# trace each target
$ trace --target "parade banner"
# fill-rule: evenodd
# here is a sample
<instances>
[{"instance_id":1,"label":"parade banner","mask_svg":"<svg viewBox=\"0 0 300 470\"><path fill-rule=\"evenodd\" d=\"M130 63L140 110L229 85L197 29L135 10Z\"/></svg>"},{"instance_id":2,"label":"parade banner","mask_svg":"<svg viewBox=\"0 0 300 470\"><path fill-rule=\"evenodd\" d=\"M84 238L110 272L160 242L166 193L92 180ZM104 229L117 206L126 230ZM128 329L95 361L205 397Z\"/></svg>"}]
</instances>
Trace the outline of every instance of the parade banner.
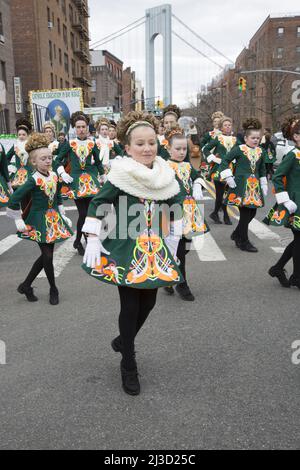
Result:
<instances>
[{"instance_id":1,"label":"parade banner","mask_svg":"<svg viewBox=\"0 0 300 470\"><path fill-rule=\"evenodd\" d=\"M29 96L31 108L31 113L32 123L36 131L41 131L43 125L46 121L50 121L55 125L56 136L58 136L59 132L64 132L65 134L69 134L70 128L70 118L72 114L77 111L83 111L83 97L81 88L73 88L71 89L58 89L34 91L29 91Z\"/></svg>"}]
</instances>

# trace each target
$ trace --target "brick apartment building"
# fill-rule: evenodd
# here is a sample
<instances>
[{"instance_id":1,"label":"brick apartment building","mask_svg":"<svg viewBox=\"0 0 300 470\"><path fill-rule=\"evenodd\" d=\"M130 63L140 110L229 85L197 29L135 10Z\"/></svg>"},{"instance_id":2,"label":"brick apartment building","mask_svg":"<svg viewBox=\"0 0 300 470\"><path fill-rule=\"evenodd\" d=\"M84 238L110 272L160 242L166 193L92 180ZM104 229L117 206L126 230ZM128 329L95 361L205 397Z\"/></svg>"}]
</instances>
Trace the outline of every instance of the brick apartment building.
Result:
<instances>
[{"instance_id":1,"label":"brick apartment building","mask_svg":"<svg viewBox=\"0 0 300 470\"><path fill-rule=\"evenodd\" d=\"M14 90L13 79L15 74L12 41L10 6L10 0L0 0L0 86L1 90L0 93L1 97L0 104L0 133L9 133L14 132L16 115L15 114Z\"/></svg>"},{"instance_id":2,"label":"brick apartment building","mask_svg":"<svg viewBox=\"0 0 300 470\"><path fill-rule=\"evenodd\" d=\"M131 67L128 67L124 70L123 75L123 113L126 114L131 111L136 109L136 76L135 72L131 70Z\"/></svg>"},{"instance_id":3,"label":"brick apartment building","mask_svg":"<svg viewBox=\"0 0 300 470\"><path fill-rule=\"evenodd\" d=\"M295 91L295 87L300 86L300 75L277 72L258 72L244 75L243 71L267 69L300 72L300 14L290 14L281 17L270 15L265 21L249 42L249 46L242 51L237 58L234 67L229 67L218 77L214 79L205 92L200 93L198 100L198 114L201 122L200 127L202 131L208 125L204 122L214 110L221 109L234 119L235 129L239 128L241 123L246 117L255 116L261 120L264 127L270 127L274 132L279 130L281 123L286 116L300 111L299 103L292 103L292 96ZM238 80L241 75L247 80L247 92L240 92L238 88Z\"/></svg>"},{"instance_id":4,"label":"brick apartment building","mask_svg":"<svg viewBox=\"0 0 300 470\"><path fill-rule=\"evenodd\" d=\"M24 103L28 103L28 90L79 87L83 89L84 102L87 107L90 103L90 78L89 29L88 23L89 13L87 0L10 0L11 8L13 41L16 75L21 77Z\"/></svg>"},{"instance_id":5,"label":"brick apartment building","mask_svg":"<svg viewBox=\"0 0 300 470\"><path fill-rule=\"evenodd\" d=\"M115 112L119 112L122 107L123 81L123 62L112 54L106 50L90 50L92 62L91 71L91 80L92 84L91 97L91 103L93 107L98 107L113 106Z\"/></svg>"}]
</instances>

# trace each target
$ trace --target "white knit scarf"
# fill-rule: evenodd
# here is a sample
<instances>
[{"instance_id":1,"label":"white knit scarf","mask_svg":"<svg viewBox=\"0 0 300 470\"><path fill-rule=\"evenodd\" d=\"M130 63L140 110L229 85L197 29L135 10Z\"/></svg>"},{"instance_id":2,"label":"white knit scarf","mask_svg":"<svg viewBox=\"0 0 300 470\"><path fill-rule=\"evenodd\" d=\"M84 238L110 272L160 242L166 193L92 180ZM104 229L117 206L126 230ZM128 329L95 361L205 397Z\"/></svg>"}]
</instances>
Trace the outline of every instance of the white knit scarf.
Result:
<instances>
[{"instance_id":1,"label":"white knit scarf","mask_svg":"<svg viewBox=\"0 0 300 470\"><path fill-rule=\"evenodd\" d=\"M113 146L113 141L110 140L109 137L105 138L102 136L100 134L96 142L98 147L99 149L100 147L100 159L103 165L107 165L109 164L110 150Z\"/></svg>"},{"instance_id":2,"label":"white knit scarf","mask_svg":"<svg viewBox=\"0 0 300 470\"><path fill-rule=\"evenodd\" d=\"M153 167L149 168L129 157L125 157L115 161L108 176L108 181L126 193L142 199L150 199L158 201L170 199L180 192L179 183L176 180L174 170L170 168L169 164L157 155L153 163Z\"/></svg>"}]
</instances>

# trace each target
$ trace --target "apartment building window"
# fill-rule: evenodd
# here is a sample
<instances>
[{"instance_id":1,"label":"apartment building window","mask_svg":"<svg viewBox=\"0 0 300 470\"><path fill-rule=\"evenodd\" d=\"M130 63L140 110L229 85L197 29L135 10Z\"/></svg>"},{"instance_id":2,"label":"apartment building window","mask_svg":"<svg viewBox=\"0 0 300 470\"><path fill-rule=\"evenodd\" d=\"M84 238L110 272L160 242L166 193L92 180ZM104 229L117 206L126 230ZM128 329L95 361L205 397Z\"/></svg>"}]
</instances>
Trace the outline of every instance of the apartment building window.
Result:
<instances>
[{"instance_id":1,"label":"apartment building window","mask_svg":"<svg viewBox=\"0 0 300 470\"><path fill-rule=\"evenodd\" d=\"M61 77L60 82L60 88L63 89L63 80Z\"/></svg>"},{"instance_id":2,"label":"apartment building window","mask_svg":"<svg viewBox=\"0 0 300 470\"><path fill-rule=\"evenodd\" d=\"M56 46L54 43L53 48L54 56L54 60L56 60Z\"/></svg>"},{"instance_id":3,"label":"apartment building window","mask_svg":"<svg viewBox=\"0 0 300 470\"><path fill-rule=\"evenodd\" d=\"M61 0L61 4L63 13L66 15L66 1L65 0Z\"/></svg>"},{"instance_id":4,"label":"apartment building window","mask_svg":"<svg viewBox=\"0 0 300 470\"><path fill-rule=\"evenodd\" d=\"M71 37L71 47L73 51L75 48L75 40L74 35L71 31L70 39Z\"/></svg>"},{"instance_id":5,"label":"apartment building window","mask_svg":"<svg viewBox=\"0 0 300 470\"><path fill-rule=\"evenodd\" d=\"M49 40L49 59L52 66L53 60L53 55L52 46L52 42L53 41Z\"/></svg>"},{"instance_id":6,"label":"apartment building window","mask_svg":"<svg viewBox=\"0 0 300 470\"><path fill-rule=\"evenodd\" d=\"M54 76L52 72L51 74L51 87L53 90L54 86Z\"/></svg>"},{"instance_id":7,"label":"apartment building window","mask_svg":"<svg viewBox=\"0 0 300 470\"><path fill-rule=\"evenodd\" d=\"M298 26L297 29L297 37L300 37L300 26Z\"/></svg>"},{"instance_id":8,"label":"apartment building window","mask_svg":"<svg viewBox=\"0 0 300 470\"><path fill-rule=\"evenodd\" d=\"M63 25L63 35L64 43L65 43L67 50L68 48L68 40L67 29L66 25Z\"/></svg>"},{"instance_id":9,"label":"apartment building window","mask_svg":"<svg viewBox=\"0 0 300 470\"><path fill-rule=\"evenodd\" d=\"M58 78L56 74L55 77L55 87L58 88Z\"/></svg>"},{"instance_id":10,"label":"apartment building window","mask_svg":"<svg viewBox=\"0 0 300 470\"><path fill-rule=\"evenodd\" d=\"M68 55L66 54L64 54L64 67L66 72L69 73L69 64Z\"/></svg>"},{"instance_id":11,"label":"apartment building window","mask_svg":"<svg viewBox=\"0 0 300 470\"><path fill-rule=\"evenodd\" d=\"M70 88L70 83L67 81L65 82L66 88Z\"/></svg>"},{"instance_id":12,"label":"apartment building window","mask_svg":"<svg viewBox=\"0 0 300 470\"><path fill-rule=\"evenodd\" d=\"M6 63L3 61L1 61L0 74L0 80L2 80L5 84L6 86L7 84L6 67Z\"/></svg>"},{"instance_id":13,"label":"apartment building window","mask_svg":"<svg viewBox=\"0 0 300 470\"><path fill-rule=\"evenodd\" d=\"M61 27L60 20L58 17L57 22L57 26L59 36L61 33Z\"/></svg>"},{"instance_id":14,"label":"apartment building window","mask_svg":"<svg viewBox=\"0 0 300 470\"><path fill-rule=\"evenodd\" d=\"M70 23L73 24L73 9L71 5L69 7L69 15Z\"/></svg>"},{"instance_id":15,"label":"apartment building window","mask_svg":"<svg viewBox=\"0 0 300 470\"><path fill-rule=\"evenodd\" d=\"M283 53L284 49L282 48L277 48L277 59L282 59L283 57Z\"/></svg>"},{"instance_id":16,"label":"apartment building window","mask_svg":"<svg viewBox=\"0 0 300 470\"><path fill-rule=\"evenodd\" d=\"M62 51L63 50L59 49L59 62L61 66L62 64Z\"/></svg>"},{"instance_id":17,"label":"apartment building window","mask_svg":"<svg viewBox=\"0 0 300 470\"><path fill-rule=\"evenodd\" d=\"M277 34L280 38L281 37L284 35L284 31L285 31L284 27L279 27L277 30Z\"/></svg>"},{"instance_id":18,"label":"apartment building window","mask_svg":"<svg viewBox=\"0 0 300 470\"><path fill-rule=\"evenodd\" d=\"M72 59L72 75L75 76L76 74L76 63L74 59Z\"/></svg>"},{"instance_id":19,"label":"apartment building window","mask_svg":"<svg viewBox=\"0 0 300 470\"><path fill-rule=\"evenodd\" d=\"M92 79L91 84L91 92L96 92L97 90L97 83L96 79Z\"/></svg>"},{"instance_id":20,"label":"apartment building window","mask_svg":"<svg viewBox=\"0 0 300 470\"><path fill-rule=\"evenodd\" d=\"M297 46L296 49L297 54L300 54L300 46Z\"/></svg>"}]
</instances>

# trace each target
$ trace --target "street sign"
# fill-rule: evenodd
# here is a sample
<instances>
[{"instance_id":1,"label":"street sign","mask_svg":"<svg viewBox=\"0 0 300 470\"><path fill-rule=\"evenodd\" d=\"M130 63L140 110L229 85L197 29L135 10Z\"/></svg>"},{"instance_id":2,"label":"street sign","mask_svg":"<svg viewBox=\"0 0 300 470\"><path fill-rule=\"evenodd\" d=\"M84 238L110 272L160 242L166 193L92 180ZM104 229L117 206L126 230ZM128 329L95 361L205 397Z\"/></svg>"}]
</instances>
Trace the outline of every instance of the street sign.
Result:
<instances>
[{"instance_id":1,"label":"street sign","mask_svg":"<svg viewBox=\"0 0 300 470\"><path fill-rule=\"evenodd\" d=\"M20 77L14 77L14 86L15 104L15 108L16 114L22 114L23 112L23 107L22 92L21 81Z\"/></svg>"}]
</instances>

